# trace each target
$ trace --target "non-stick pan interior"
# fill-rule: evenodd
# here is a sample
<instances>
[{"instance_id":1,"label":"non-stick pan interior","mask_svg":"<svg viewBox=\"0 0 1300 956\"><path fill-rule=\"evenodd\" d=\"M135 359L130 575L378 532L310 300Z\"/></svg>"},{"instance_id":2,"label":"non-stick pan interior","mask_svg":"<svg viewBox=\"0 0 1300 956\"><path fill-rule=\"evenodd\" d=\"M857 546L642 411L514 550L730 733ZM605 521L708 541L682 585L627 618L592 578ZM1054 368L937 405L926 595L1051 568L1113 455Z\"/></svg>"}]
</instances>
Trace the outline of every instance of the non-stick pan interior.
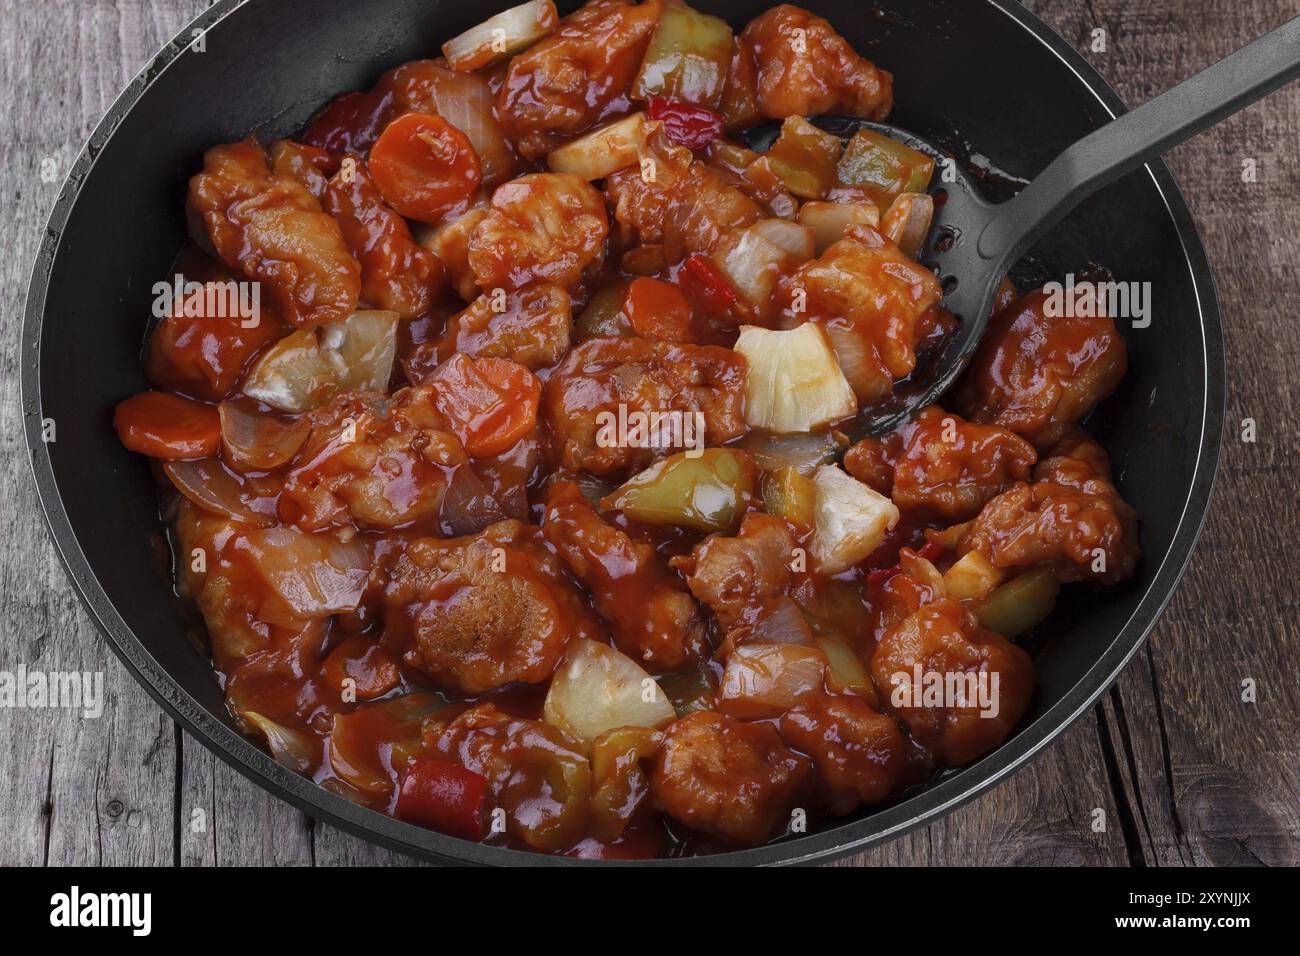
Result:
<instances>
[{"instance_id":1,"label":"non-stick pan interior","mask_svg":"<svg viewBox=\"0 0 1300 956\"><path fill-rule=\"evenodd\" d=\"M184 238L184 188L208 146L256 133L263 139L294 132L334 93L368 87L383 70L409 59L437 54L437 44L506 5L420 0L312 0L300 3L252 0L216 22L200 52L181 51L130 105L119 104L111 137L98 136L91 168L80 165L54 217L53 262L38 262L31 310L45 313L39 333L39 410L29 374L25 394L29 419L53 418L58 441L34 446L38 478L61 547L80 590L134 668L209 743L307 809L406 848L488 861L514 855L473 847L358 810L283 772L232 733L208 660L184 634L192 628L171 597L167 573L160 563L155 487L146 463L121 448L109 423L115 403L146 386L138 358L154 292ZM1145 330L1120 323L1129 345L1130 372L1122 388L1088 423L1111 453L1120 488L1142 517L1143 562L1135 581L1103 595L1072 587L1034 646L1039 683L1033 707L1011 744L924 795L872 812L851 829L798 840L745 857L766 862L827 851L893 830L952 802L1007 768L1081 707L1134 646L1164 600L1187 553L1208 492L1206 461L1212 463L1221 403L1219 331L1210 282L1194 235L1181 233L1166 201L1190 228L1178 195L1164 196L1152 174L1137 172L1086 203L1035 250L1027 273L1081 273L1100 263L1119 279L1150 282L1154 318ZM1026 15L974 0L809 1L805 5L824 16L861 51L894 73L897 104L892 121L1018 177L1031 177L1064 147L1109 116L1073 66L1020 21ZM740 27L770 4L757 0L694 3ZM208 16L219 16L235 4L220 3Z\"/></svg>"}]
</instances>

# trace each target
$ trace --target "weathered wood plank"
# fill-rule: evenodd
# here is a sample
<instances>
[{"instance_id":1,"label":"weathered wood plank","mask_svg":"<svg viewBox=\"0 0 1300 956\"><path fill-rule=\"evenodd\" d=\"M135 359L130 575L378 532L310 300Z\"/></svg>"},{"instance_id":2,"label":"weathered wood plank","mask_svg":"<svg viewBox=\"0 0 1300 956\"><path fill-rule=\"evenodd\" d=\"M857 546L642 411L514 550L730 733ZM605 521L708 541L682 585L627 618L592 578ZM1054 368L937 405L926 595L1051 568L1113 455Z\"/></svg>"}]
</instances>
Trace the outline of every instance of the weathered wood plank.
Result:
<instances>
[{"instance_id":1,"label":"weathered wood plank","mask_svg":"<svg viewBox=\"0 0 1300 956\"><path fill-rule=\"evenodd\" d=\"M1293 239L1300 231L1300 92L1292 87L1174 152L1169 162L1184 187L1216 269L1229 341L1229 421L1256 420L1257 442L1228 441L1214 509L1187 578L1146 648L1100 705L1031 765L989 794L933 825L853 860L868 864L1144 863L1166 865L1239 862L1296 863L1300 832L1297 810L1297 600L1290 546L1300 528L1295 477L1300 457L1294 368L1299 348L1300 275ZM0 4L0 79L8 101L0 112L0 192L7 200L0 291L5 333L0 343L0 474L10 494L0 513L0 669L102 670L108 699L103 718L88 721L68 710L0 711L0 816L10 829L0 846L0 863L356 864L402 862L403 858L316 823L260 790L175 729L110 655L78 606L44 532L27 472L17 399L17 337L27 273L58 185L41 181L41 162L53 157L62 173L115 95L161 44L206 5L202 0L53 0L41 4ZM1079 47L1129 102L1140 102L1295 13L1293 0L1210 5L1194 1L1033 0L1028 5ZM1258 162L1258 183L1241 184L1239 167L1246 157ZM1097 25L1109 33L1105 54L1085 49ZM1241 702L1241 680L1257 681L1257 703ZM1107 831L1092 832L1092 810L1106 810ZM195 831L196 809L207 828Z\"/></svg>"},{"instance_id":2,"label":"weathered wood plank","mask_svg":"<svg viewBox=\"0 0 1300 956\"><path fill-rule=\"evenodd\" d=\"M1087 715L1025 768L987 794L929 826L838 864L847 866L920 865L1015 865L1022 866L1087 865L1121 866L1130 862L1094 717ZM1104 810L1104 830L1093 830L1094 810Z\"/></svg>"},{"instance_id":3,"label":"weathered wood plank","mask_svg":"<svg viewBox=\"0 0 1300 956\"><path fill-rule=\"evenodd\" d=\"M181 865L282 866L308 866L313 864L312 832L313 820L237 773L190 736L182 732L181 739L182 770L177 833Z\"/></svg>"},{"instance_id":4,"label":"weathered wood plank","mask_svg":"<svg viewBox=\"0 0 1300 956\"><path fill-rule=\"evenodd\" d=\"M11 672L21 665L40 671L87 671L101 675L107 699L100 719L86 719L69 709L0 710L0 777L4 782L0 810L7 832L0 844L0 863L169 864L173 861L173 822L176 757L173 725L112 657L76 601L46 535L27 466L18 396L18 332L28 273L62 175L113 98L152 50L178 29L189 10L178 4L44 2L0 6L0 75L7 100L0 112L0 194L6 199L5 254L0 260L0 296L5 322L0 358L0 459L7 499L0 513L0 599L4 605L0 668ZM40 175L46 159L55 161L54 182Z\"/></svg>"},{"instance_id":5,"label":"weathered wood plank","mask_svg":"<svg viewBox=\"0 0 1300 956\"><path fill-rule=\"evenodd\" d=\"M1228 427L1215 500L1196 556L1149 643L1103 703L1103 719L1113 738L1123 743L1123 790L1135 813L1143 857L1153 865L1249 863L1296 864L1300 833L1297 805L1297 603L1291 547L1300 525L1295 476L1300 463L1300 424L1293 412L1297 396L1293 370L1300 345L1300 330L1287 319L1300 309L1300 271L1293 246L1300 224L1300 90L1294 84L1172 152L1168 160L1186 195L1214 266L1228 342ZM1128 3L1100 0L1082 5L1053 0L1031 4L1079 47L1129 102L1141 102L1297 14L1293 0L1259 0L1246 4ZM1085 42L1096 25L1109 30L1107 53L1093 53ZM1243 703L1241 682L1249 677L1258 683L1258 702ZM1257 422L1258 441L1241 441L1242 421ZM1242 182L1244 160L1255 161L1257 181Z\"/></svg>"}]
</instances>

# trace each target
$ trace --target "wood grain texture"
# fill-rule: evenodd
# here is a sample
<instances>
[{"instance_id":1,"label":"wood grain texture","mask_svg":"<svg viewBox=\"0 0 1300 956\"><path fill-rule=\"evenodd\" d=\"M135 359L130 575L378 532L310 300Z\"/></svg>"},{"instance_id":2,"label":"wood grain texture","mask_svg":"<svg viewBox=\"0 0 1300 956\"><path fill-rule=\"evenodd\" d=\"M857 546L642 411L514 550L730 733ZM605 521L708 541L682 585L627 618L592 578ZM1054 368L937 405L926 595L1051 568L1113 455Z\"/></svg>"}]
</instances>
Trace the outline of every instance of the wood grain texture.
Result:
<instances>
[{"instance_id":1,"label":"wood grain texture","mask_svg":"<svg viewBox=\"0 0 1300 956\"><path fill-rule=\"evenodd\" d=\"M1300 862L1297 657L1300 635L1293 543L1300 528L1296 475L1300 460L1297 386L1289 373L1300 359L1300 256L1300 89L1292 86L1175 151L1168 160L1185 193L1214 264L1228 338L1229 426L1214 504L1198 552L1153 637L1101 703L1035 761L988 794L932 825L842 865L1056 864L1185 865ZM341 865L402 863L405 859L310 820L241 777L176 728L119 665L76 602L44 530L26 463L17 393L19 326L28 273L60 180L97 119L150 55L207 5L200 0L0 0L0 192L6 207L0 268L0 474L5 492L0 521L0 668L103 672L107 701L99 720L61 709L0 710L0 864ZM1027 5L1079 48L1128 102L1140 102L1297 13L1295 0L1253 0L1225 5L1201 0L1031 0ZM1107 30L1106 53L1087 49L1094 28ZM1241 183L1241 160L1256 160L1258 182ZM1257 441L1238 441L1242 420L1256 422ZM1257 687L1255 703L1242 702L1243 680ZM1099 807L1109 823L1102 833L1090 826ZM58 168L55 182L40 175L49 160Z\"/></svg>"},{"instance_id":2,"label":"wood grain texture","mask_svg":"<svg viewBox=\"0 0 1300 956\"><path fill-rule=\"evenodd\" d=\"M1298 599L1291 545L1300 526L1296 471L1300 464L1300 426L1294 413L1300 329L1292 319L1300 305L1300 153L1300 89L1294 84L1172 152L1166 159L1186 195L1214 268L1227 340L1228 393L1225 441L1215 497L1200 544L1184 579L1149 642L1105 698L1096 719L1123 748L1119 770L1144 861L1152 866L1257 863L1295 865L1300 859L1300 811L1297 807L1297 677ZM1249 3L1052 3L1031 5L1079 47L1128 102L1141 102L1297 14L1295 0L1255 0ZM1095 25L1108 29L1108 53L1088 53L1086 42ZM1257 702L1243 702L1242 680L1256 681ZM1258 181L1242 183L1242 162L1255 161ZM1256 421L1257 441L1241 441L1243 420Z\"/></svg>"}]
</instances>

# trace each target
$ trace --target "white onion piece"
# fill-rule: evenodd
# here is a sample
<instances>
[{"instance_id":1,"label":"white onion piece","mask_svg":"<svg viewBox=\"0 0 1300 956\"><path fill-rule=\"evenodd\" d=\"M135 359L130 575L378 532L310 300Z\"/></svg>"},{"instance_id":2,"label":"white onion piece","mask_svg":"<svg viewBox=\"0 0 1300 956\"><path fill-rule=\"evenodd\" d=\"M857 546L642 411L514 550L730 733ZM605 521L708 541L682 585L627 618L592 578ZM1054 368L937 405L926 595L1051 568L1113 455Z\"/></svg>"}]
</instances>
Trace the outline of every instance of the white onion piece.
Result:
<instances>
[{"instance_id":1,"label":"white onion piece","mask_svg":"<svg viewBox=\"0 0 1300 956\"><path fill-rule=\"evenodd\" d=\"M493 111L495 99L487 80L483 76L463 73L448 69L439 69L431 72L427 89L429 100L416 106L433 111L466 135L480 160L483 186L493 186L508 176L514 168L515 161L503 130Z\"/></svg>"},{"instance_id":2,"label":"white onion piece","mask_svg":"<svg viewBox=\"0 0 1300 956\"><path fill-rule=\"evenodd\" d=\"M750 227L734 233L711 254L712 261L746 302L755 309L761 309L770 299L777 281L784 272L793 270L798 264L797 258Z\"/></svg>"},{"instance_id":3,"label":"white onion piece","mask_svg":"<svg viewBox=\"0 0 1300 956\"><path fill-rule=\"evenodd\" d=\"M168 462L163 465L164 472L181 494L205 511L258 527L266 527L276 523L276 498L259 496L242 478L229 470L218 458L201 460Z\"/></svg>"},{"instance_id":4,"label":"white onion piece","mask_svg":"<svg viewBox=\"0 0 1300 956\"><path fill-rule=\"evenodd\" d=\"M875 696L874 686L863 662L856 652L846 641L825 637L817 639L817 644L828 660L827 683L830 689L839 693L851 693L869 696L874 702Z\"/></svg>"},{"instance_id":5,"label":"white onion piece","mask_svg":"<svg viewBox=\"0 0 1300 956\"><path fill-rule=\"evenodd\" d=\"M601 734L617 728L630 726L652 728L662 728L677 717L672 705L657 683L633 660L610 646L589 640L577 640L571 644L553 678L545 702L543 715L546 722L565 730L586 748Z\"/></svg>"},{"instance_id":6,"label":"white onion piece","mask_svg":"<svg viewBox=\"0 0 1300 956\"><path fill-rule=\"evenodd\" d=\"M237 471L263 471L278 468L292 459L310 434L311 422L304 417L289 423L282 422L270 415L247 411L229 402L222 402L219 407L223 447L227 462Z\"/></svg>"},{"instance_id":7,"label":"white onion piece","mask_svg":"<svg viewBox=\"0 0 1300 956\"><path fill-rule=\"evenodd\" d=\"M368 731L374 732L377 716L370 706L347 714L335 714L325 752L331 768L336 775L351 787L373 797L391 792L393 784L382 765L376 766L374 753L376 749Z\"/></svg>"},{"instance_id":8,"label":"white onion piece","mask_svg":"<svg viewBox=\"0 0 1300 956\"><path fill-rule=\"evenodd\" d=\"M253 711L245 711L240 715L262 734L273 757L280 764L301 774L308 773L315 761L316 745L314 739L304 732L285 727Z\"/></svg>"},{"instance_id":9,"label":"white onion piece","mask_svg":"<svg viewBox=\"0 0 1300 956\"><path fill-rule=\"evenodd\" d=\"M995 568L979 551L970 551L950 567L935 590L936 597L948 596L958 600L983 600L1008 577L1006 570ZM933 582L927 581L930 586L934 588Z\"/></svg>"},{"instance_id":10,"label":"white onion piece","mask_svg":"<svg viewBox=\"0 0 1300 956\"><path fill-rule=\"evenodd\" d=\"M888 378L882 375L877 364L868 350L868 346L862 335L834 320L822 325L841 370L860 402L876 400L892 383Z\"/></svg>"},{"instance_id":11,"label":"white onion piece","mask_svg":"<svg viewBox=\"0 0 1300 956\"><path fill-rule=\"evenodd\" d=\"M777 717L802 702L823 692L826 661L820 649L793 644L770 644L748 643L737 648L728 656L717 700L717 709L741 720L756 720Z\"/></svg>"},{"instance_id":12,"label":"white onion piece","mask_svg":"<svg viewBox=\"0 0 1300 956\"><path fill-rule=\"evenodd\" d=\"M813 644L813 635L798 605L788 597L781 597L768 608L754 625L745 640L757 644L789 644L809 646Z\"/></svg>"},{"instance_id":13,"label":"white onion piece","mask_svg":"<svg viewBox=\"0 0 1300 956\"><path fill-rule=\"evenodd\" d=\"M879 209L871 203L841 203L812 200L801 205L798 215L798 222L813 229L815 244L815 254L821 256L829 247L843 238L848 224L860 224L876 227L880 219Z\"/></svg>"},{"instance_id":14,"label":"white onion piece","mask_svg":"<svg viewBox=\"0 0 1300 956\"><path fill-rule=\"evenodd\" d=\"M934 210L933 198L926 193L902 193L896 197L880 222L880 231L899 246L908 258L915 258L922 247L931 227Z\"/></svg>"},{"instance_id":15,"label":"white onion piece","mask_svg":"<svg viewBox=\"0 0 1300 956\"><path fill-rule=\"evenodd\" d=\"M572 478L579 490L588 501L595 506L599 507L601 499L613 493L618 487L618 483L586 472L578 472Z\"/></svg>"},{"instance_id":16,"label":"white onion piece","mask_svg":"<svg viewBox=\"0 0 1300 956\"><path fill-rule=\"evenodd\" d=\"M774 218L761 220L749 227L756 233L802 262L812 259L815 249L813 231L806 226L784 219Z\"/></svg>"},{"instance_id":17,"label":"white onion piece","mask_svg":"<svg viewBox=\"0 0 1300 956\"><path fill-rule=\"evenodd\" d=\"M354 610L358 607L370 573L370 554L364 542L355 537L346 543L329 534L308 534L289 527L278 526L248 532L236 541L236 550L249 558L259 575L292 612L302 618L311 619Z\"/></svg>"},{"instance_id":18,"label":"white onion piece","mask_svg":"<svg viewBox=\"0 0 1300 956\"><path fill-rule=\"evenodd\" d=\"M576 140L552 150L548 156L548 165L553 172L572 173L588 180L604 179L617 170L637 163L645 144L645 113L636 113L587 134Z\"/></svg>"},{"instance_id":19,"label":"white onion piece","mask_svg":"<svg viewBox=\"0 0 1300 956\"><path fill-rule=\"evenodd\" d=\"M754 431L749 433L737 446L748 452L761 470L770 471L791 467L806 476L811 476L818 467L831 461L842 444L831 431L781 434Z\"/></svg>"},{"instance_id":20,"label":"white onion piece","mask_svg":"<svg viewBox=\"0 0 1300 956\"><path fill-rule=\"evenodd\" d=\"M441 521L453 536L462 536L476 534L490 525L510 517L493 495L490 488L469 464L461 464L450 477L441 505Z\"/></svg>"},{"instance_id":21,"label":"white onion piece","mask_svg":"<svg viewBox=\"0 0 1300 956\"><path fill-rule=\"evenodd\" d=\"M308 411L332 399L338 387L336 367L322 355L315 330L301 329L279 340L257 360L244 379L241 389L245 394L277 410L296 414Z\"/></svg>"},{"instance_id":22,"label":"white onion piece","mask_svg":"<svg viewBox=\"0 0 1300 956\"><path fill-rule=\"evenodd\" d=\"M552 0L532 0L496 15L443 44L442 51L451 67L459 71L470 72L507 58L546 36L553 31L558 21L557 11Z\"/></svg>"},{"instance_id":23,"label":"white onion piece","mask_svg":"<svg viewBox=\"0 0 1300 956\"><path fill-rule=\"evenodd\" d=\"M325 358L334 366L340 390L364 389L387 393L395 361L397 332L399 317L395 311L358 311L342 321L323 327L319 330L321 348Z\"/></svg>"}]
</instances>

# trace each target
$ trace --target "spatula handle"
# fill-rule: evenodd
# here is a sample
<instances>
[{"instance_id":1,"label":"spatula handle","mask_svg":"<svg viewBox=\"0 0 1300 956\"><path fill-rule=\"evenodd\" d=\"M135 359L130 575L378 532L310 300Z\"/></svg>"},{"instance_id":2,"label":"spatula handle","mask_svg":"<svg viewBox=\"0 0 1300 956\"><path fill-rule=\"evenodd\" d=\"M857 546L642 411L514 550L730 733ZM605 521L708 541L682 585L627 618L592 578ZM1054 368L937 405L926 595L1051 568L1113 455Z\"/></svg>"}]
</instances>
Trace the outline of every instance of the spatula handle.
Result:
<instances>
[{"instance_id":1,"label":"spatula handle","mask_svg":"<svg viewBox=\"0 0 1300 956\"><path fill-rule=\"evenodd\" d=\"M1295 18L1139 107L1125 113L1068 148L1013 199L1001 205L979 238L978 253L988 261L1015 262L1046 232L1087 196L1132 170L1300 76L1300 17Z\"/></svg>"}]
</instances>

